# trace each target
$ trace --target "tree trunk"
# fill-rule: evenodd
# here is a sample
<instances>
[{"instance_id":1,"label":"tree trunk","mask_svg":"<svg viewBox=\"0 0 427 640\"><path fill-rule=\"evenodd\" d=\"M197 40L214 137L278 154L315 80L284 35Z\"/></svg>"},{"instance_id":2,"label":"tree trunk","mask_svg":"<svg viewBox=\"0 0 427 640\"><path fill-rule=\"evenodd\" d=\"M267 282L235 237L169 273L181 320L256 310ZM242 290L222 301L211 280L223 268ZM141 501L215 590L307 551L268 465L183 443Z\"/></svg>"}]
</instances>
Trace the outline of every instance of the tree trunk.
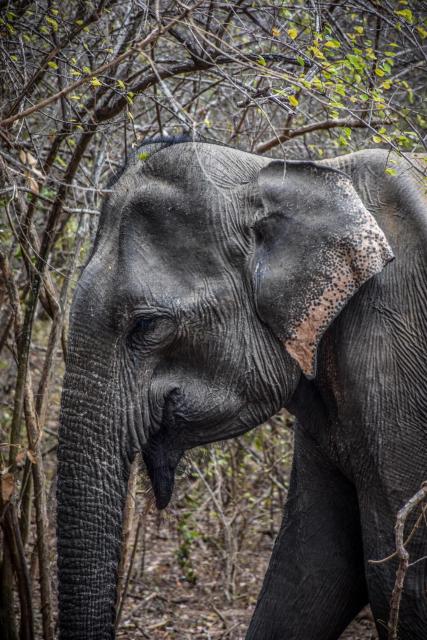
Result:
<instances>
[{"instance_id":1,"label":"tree trunk","mask_svg":"<svg viewBox=\"0 0 427 640\"><path fill-rule=\"evenodd\" d=\"M18 637L14 612L13 583L13 571L10 551L8 545L4 544L3 558L0 567L0 628L2 631L2 640L17 640Z\"/></svg>"}]
</instances>

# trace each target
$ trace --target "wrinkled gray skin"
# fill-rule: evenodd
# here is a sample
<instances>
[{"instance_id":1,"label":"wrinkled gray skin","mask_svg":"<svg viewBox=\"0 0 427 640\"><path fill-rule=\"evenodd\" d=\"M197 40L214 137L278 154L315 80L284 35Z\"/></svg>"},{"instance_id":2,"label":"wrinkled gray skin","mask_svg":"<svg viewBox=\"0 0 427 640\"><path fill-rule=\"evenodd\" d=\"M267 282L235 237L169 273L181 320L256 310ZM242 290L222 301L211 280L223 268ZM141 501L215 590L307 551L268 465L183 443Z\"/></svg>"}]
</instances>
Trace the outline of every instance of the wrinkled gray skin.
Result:
<instances>
[{"instance_id":1,"label":"wrinkled gray skin","mask_svg":"<svg viewBox=\"0 0 427 640\"><path fill-rule=\"evenodd\" d=\"M247 637L251 640L334 640L369 600L383 640L396 567L395 560L374 566L367 561L387 557L394 549L393 528L397 511L427 477L427 255L427 218L425 198L416 174L405 161L395 159L396 177L384 173L388 156L382 151L361 152L319 164L281 162L206 143L184 143L171 146L151 145L149 160L128 166L104 203L95 246L77 287L71 313L69 351L64 387L59 450L58 511L60 640L107 640L114 637L113 626L122 514L130 461L142 450L159 509L170 501L176 466L185 449L236 436L256 426L284 406L297 416L293 470L284 519ZM425 640L427 624L426 561L409 568L400 613L400 640ZM417 533L408 547L412 559L427 554L427 537Z\"/></svg>"}]
</instances>

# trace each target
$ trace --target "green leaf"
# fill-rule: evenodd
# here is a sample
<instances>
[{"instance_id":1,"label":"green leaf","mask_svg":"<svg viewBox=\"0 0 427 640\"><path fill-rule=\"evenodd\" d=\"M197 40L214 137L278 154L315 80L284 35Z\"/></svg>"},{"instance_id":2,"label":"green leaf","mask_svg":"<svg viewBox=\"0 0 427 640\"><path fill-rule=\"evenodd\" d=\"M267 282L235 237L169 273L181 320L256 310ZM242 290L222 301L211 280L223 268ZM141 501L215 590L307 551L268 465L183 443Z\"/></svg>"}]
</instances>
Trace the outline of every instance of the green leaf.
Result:
<instances>
[{"instance_id":1,"label":"green leaf","mask_svg":"<svg viewBox=\"0 0 427 640\"><path fill-rule=\"evenodd\" d=\"M382 143L383 141L382 137L378 136L379 135L375 135L371 137L373 141L374 142L378 144Z\"/></svg>"},{"instance_id":2,"label":"green leaf","mask_svg":"<svg viewBox=\"0 0 427 640\"><path fill-rule=\"evenodd\" d=\"M380 77L382 77L386 74L385 73L382 69L378 68L375 69L375 74Z\"/></svg>"},{"instance_id":3,"label":"green leaf","mask_svg":"<svg viewBox=\"0 0 427 640\"><path fill-rule=\"evenodd\" d=\"M324 90L324 85L320 78L316 77L311 81L312 84L317 90L322 91Z\"/></svg>"},{"instance_id":4,"label":"green leaf","mask_svg":"<svg viewBox=\"0 0 427 640\"><path fill-rule=\"evenodd\" d=\"M299 102L295 95L291 95L288 97L289 103L292 105L290 106L297 107L299 103Z\"/></svg>"},{"instance_id":5,"label":"green leaf","mask_svg":"<svg viewBox=\"0 0 427 640\"><path fill-rule=\"evenodd\" d=\"M93 77L91 80L91 85L95 87L99 87L103 85L97 77Z\"/></svg>"},{"instance_id":6,"label":"green leaf","mask_svg":"<svg viewBox=\"0 0 427 640\"><path fill-rule=\"evenodd\" d=\"M347 59L354 68L359 71L363 71L364 67L365 67L365 63L361 56L357 55L349 54L346 57Z\"/></svg>"},{"instance_id":7,"label":"green leaf","mask_svg":"<svg viewBox=\"0 0 427 640\"><path fill-rule=\"evenodd\" d=\"M260 55L257 60L257 63L262 66L266 66L266 61L264 57Z\"/></svg>"},{"instance_id":8,"label":"green leaf","mask_svg":"<svg viewBox=\"0 0 427 640\"><path fill-rule=\"evenodd\" d=\"M325 47L332 48L338 48L342 45L341 44L339 41L335 40L327 40L324 45Z\"/></svg>"},{"instance_id":9,"label":"green leaf","mask_svg":"<svg viewBox=\"0 0 427 640\"><path fill-rule=\"evenodd\" d=\"M414 22L414 17L412 12L411 9L404 9L393 12L398 16L401 17L407 22L411 24L415 23Z\"/></svg>"},{"instance_id":10,"label":"green leaf","mask_svg":"<svg viewBox=\"0 0 427 640\"><path fill-rule=\"evenodd\" d=\"M58 69L58 64L54 61L49 61L48 64L49 67L55 70Z\"/></svg>"},{"instance_id":11,"label":"green leaf","mask_svg":"<svg viewBox=\"0 0 427 640\"><path fill-rule=\"evenodd\" d=\"M55 157L55 161L63 167L67 167L67 163L58 155Z\"/></svg>"},{"instance_id":12,"label":"green leaf","mask_svg":"<svg viewBox=\"0 0 427 640\"><path fill-rule=\"evenodd\" d=\"M45 19L47 23L51 26L54 32L57 32L58 30L58 22L53 18L49 16L46 16Z\"/></svg>"},{"instance_id":13,"label":"green leaf","mask_svg":"<svg viewBox=\"0 0 427 640\"><path fill-rule=\"evenodd\" d=\"M393 168L386 168L385 171L386 174L394 176L397 175L397 170Z\"/></svg>"},{"instance_id":14,"label":"green leaf","mask_svg":"<svg viewBox=\"0 0 427 640\"><path fill-rule=\"evenodd\" d=\"M142 152L138 154L138 159L142 161L143 161L147 160L150 156L150 153L148 152Z\"/></svg>"},{"instance_id":15,"label":"green leaf","mask_svg":"<svg viewBox=\"0 0 427 640\"><path fill-rule=\"evenodd\" d=\"M291 28L287 30L287 32L288 36L293 40L295 40L298 35L298 30L295 28Z\"/></svg>"},{"instance_id":16,"label":"green leaf","mask_svg":"<svg viewBox=\"0 0 427 640\"><path fill-rule=\"evenodd\" d=\"M310 49L313 54L316 58L322 59L326 58L325 57L323 53L319 48L315 46L311 46Z\"/></svg>"}]
</instances>

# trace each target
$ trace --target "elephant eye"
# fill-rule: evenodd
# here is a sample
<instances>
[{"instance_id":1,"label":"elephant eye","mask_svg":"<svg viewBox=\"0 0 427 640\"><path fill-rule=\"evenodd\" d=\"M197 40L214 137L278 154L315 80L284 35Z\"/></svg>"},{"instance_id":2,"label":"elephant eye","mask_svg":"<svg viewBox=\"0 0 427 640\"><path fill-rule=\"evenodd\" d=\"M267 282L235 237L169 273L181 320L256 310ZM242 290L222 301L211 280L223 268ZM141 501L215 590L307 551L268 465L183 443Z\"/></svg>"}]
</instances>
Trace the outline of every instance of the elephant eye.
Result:
<instances>
[{"instance_id":1,"label":"elephant eye","mask_svg":"<svg viewBox=\"0 0 427 640\"><path fill-rule=\"evenodd\" d=\"M135 323L129 333L127 337L128 344L131 346L134 346L143 340L146 335L154 328L155 324L154 318L139 318Z\"/></svg>"},{"instance_id":2,"label":"elephant eye","mask_svg":"<svg viewBox=\"0 0 427 640\"><path fill-rule=\"evenodd\" d=\"M146 333L154 324L154 319L152 318L140 318L134 327L132 332L135 331Z\"/></svg>"},{"instance_id":3,"label":"elephant eye","mask_svg":"<svg viewBox=\"0 0 427 640\"><path fill-rule=\"evenodd\" d=\"M127 344L133 351L142 352L140 351L149 352L168 346L175 335L176 326L172 319L162 315L158 315L155 317L141 317L136 319L131 329L126 338Z\"/></svg>"}]
</instances>

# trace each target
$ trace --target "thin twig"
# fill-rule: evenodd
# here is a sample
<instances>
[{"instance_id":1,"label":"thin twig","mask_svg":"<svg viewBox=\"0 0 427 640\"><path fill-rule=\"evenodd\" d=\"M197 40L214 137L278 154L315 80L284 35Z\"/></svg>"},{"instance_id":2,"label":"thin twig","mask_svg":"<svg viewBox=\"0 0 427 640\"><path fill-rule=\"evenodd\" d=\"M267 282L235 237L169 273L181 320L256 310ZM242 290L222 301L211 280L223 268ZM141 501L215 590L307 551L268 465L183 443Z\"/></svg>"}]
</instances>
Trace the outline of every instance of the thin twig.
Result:
<instances>
[{"instance_id":1,"label":"thin twig","mask_svg":"<svg viewBox=\"0 0 427 640\"><path fill-rule=\"evenodd\" d=\"M404 530L406 521L410 513L427 498L427 482L425 482L420 489L404 506L398 513L395 528L396 551L399 559L399 564L396 573L396 578L390 602L390 611L388 625L388 640L398 640L398 626L400 605L401 601L406 574L409 564L409 554L404 545Z\"/></svg>"}]
</instances>

